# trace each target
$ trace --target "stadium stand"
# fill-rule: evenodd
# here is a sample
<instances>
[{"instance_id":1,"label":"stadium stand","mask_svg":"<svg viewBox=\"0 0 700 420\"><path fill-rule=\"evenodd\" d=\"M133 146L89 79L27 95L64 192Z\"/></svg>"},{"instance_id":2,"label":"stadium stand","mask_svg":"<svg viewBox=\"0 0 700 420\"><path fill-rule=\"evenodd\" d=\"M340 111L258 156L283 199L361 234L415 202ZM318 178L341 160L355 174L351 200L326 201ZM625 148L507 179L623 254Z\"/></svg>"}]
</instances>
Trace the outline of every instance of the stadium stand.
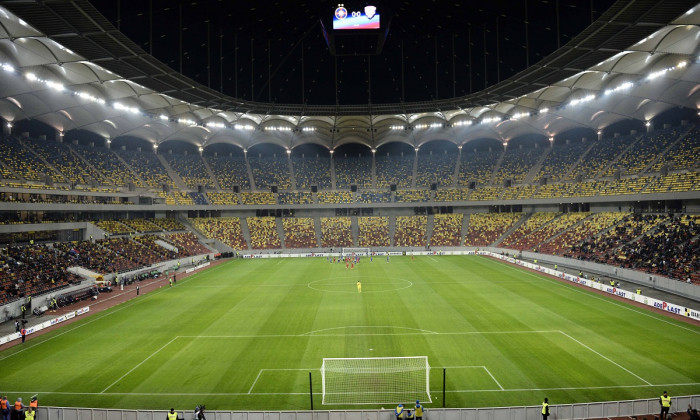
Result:
<instances>
[{"instance_id":1,"label":"stadium stand","mask_svg":"<svg viewBox=\"0 0 700 420\"><path fill-rule=\"evenodd\" d=\"M176 186L172 180L156 155L152 152L148 152L129 150L116 150L115 152L125 161L129 164L131 169L133 169L136 173L145 183L148 187L160 190L165 185L173 188Z\"/></svg>"},{"instance_id":2,"label":"stadium stand","mask_svg":"<svg viewBox=\"0 0 700 420\"><path fill-rule=\"evenodd\" d=\"M590 143L575 142L575 143L560 144L555 142L549 155L546 157L539 170L532 180L533 183L538 183L543 177L547 177L550 181L555 182L562 181L568 178L567 174L575 164L584 154L591 145Z\"/></svg>"},{"instance_id":3,"label":"stadium stand","mask_svg":"<svg viewBox=\"0 0 700 420\"><path fill-rule=\"evenodd\" d=\"M101 182L102 178L96 170L76 156L65 144L29 138L27 137L26 144L45 161L48 162L72 184L76 184L89 185L93 182Z\"/></svg>"},{"instance_id":4,"label":"stadium stand","mask_svg":"<svg viewBox=\"0 0 700 420\"><path fill-rule=\"evenodd\" d=\"M376 166L377 188L387 188L391 185L397 185L398 188L410 188L413 176L413 168L414 156L376 156Z\"/></svg>"},{"instance_id":5,"label":"stadium stand","mask_svg":"<svg viewBox=\"0 0 700 420\"><path fill-rule=\"evenodd\" d=\"M357 197L357 203L387 203L391 202L391 192L371 191L362 191Z\"/></svg>"},{"instance_id":6,"label":"stadium stand","mask_svg":"<svg viewBox=\"0 0 700 420\"><path fill-rule=\"evenodd\" d=\"M165 231L182 231L186 229L182 223L176 219L172 218L158 218L154 219L148 219L149 222L158 226Z\"/></svg>"},{"instance_id":7,"label":"stadium stand","mask_svg":"<svg viewBox=\"0 0 700 420\"><path fill-rule=\"evenodd\" d=\"M0 305L28 296L35 296L55 291L71 284L81 283L79 277L67 271L69 264L54 248L42 244L29 246L9 246L0 253L0 297Z\"/></svg>"},{"instance_id":8,"label":"stadium stand","mask_svg":"<svg viewBox=\"0 0 700 420\"><path fill-rule=\"evenodd\" d=\"M227 192L217 192L211 191L213 192L207 192L207 196L211 204L216 205L239 205L239 196L237 193Z\"/></svg>"},{"instance_id":9,"label":"stadium stand","mask_svg":"<svg viewBox=\"0 0 700 420\"><path fill-rule=\"evenodd\" d=\"M402 202L406 203L413 202L426 202L430 201L430 190L397 190L395 194L395 202Z\"/></svg>"},{"instance_id":10,"label":"stadium stand","mask_svg":"<svg viewBox=\"0 0 700 420\"><path fill-rule=\"evenodd\" d=\"M277 230L276 220L275 217L250 217L246 219L250 233L252 249L277 249L281 248L281 242Z\"/></svg>"},{"instance_id":11,"label":"stadium stand","mask_svg":"<svg viewBox=\"0 0 700 420\"><path fill-rule=\"evenodd\" d=\"M0 155L1 162L12 171L5 170L2 178L13 179L17 179L14 174L25 180L43 182L47 175L53 182L67 182L63 177L47 165L39 158L31 152L22 144L26 139L21 141L13 137L8 136L2 138L0 144L4 150Z\"/></svg>"},{"instance_id":12,"label":"stadium stand","mask_svg":"<svg viewBox=\"0 0 700 420\"><path fill-rule=\"evenodd\" d=\"M530 170L534 167L541 155L546 152L545 148L522 148L508 147L504 155L504 158L494 176L493 185L502 185L505 179L512 179L514 184L522 183Z\"/></svg>"},{"instance_id":13,"label":"stadium stand","mask_svg":"<svg viewBox=\"0 0 700 420\"><path fill-rule=\"evenodd\" d=\"M296 191L292 192L282 192L278 194L279 204L283 205L288 204L313 204L313 194L309 192L299 192Z\"/></svg>"},{"instance_id":14,"label":"stadium stand","mask_svg":"<svg viewBox=\"0 0 700 420\"><path fill-rule=\"evenodd\" d=\"M560 214L553 212L540 212L533 214L515 230L511 233L501 242L501 246L505 247L509 247L515 244L519 241L549 222Z\"/></svg>"},{"instance_id":15,"label":"stadium stand","mask_svg":"<svg viewBox=\"0 0 700 420\"><path fill-rule=\"evenodd\" d=\"M462 148L460 167L458 178L459 186L468 187L470 182L475 182L479 185L485 185L489 184L499 158L503 150L493 151L475 151Z\"/></svg>"},{"instance_id":16,"label":"stadium stand","mask_svg":"<svg viewBox=\"0 0 700 420\"><path fill-rule=\"evenodd\" d=\"M349 189L352 185L356 185L361 188L372 188L372 158L366 157L340 157L334 156L334 166L336 177L336 189Z\"/></svg>"},{"instance_id":17,"label":"stadium stand","mask_svg":"<svg viewBox=\"0 0 700 420\"><path fill-rule=\"evenodd\" d=\"M578 213L566 213L552 220L538 229L513 244L511 248L519 250L531 250L537 252L544 243L552 239L590 215L588 212L580 212Z\"/></svg>"},{"instance_id":18,"label":"stadium stand","mask_svg":"<svg viewBox=\"0 0 700 420\"><path fill-rule=\"evenodd\" d=\"M328 248L353 247L353 241L351 227L351 219L348 217L321 217L321 247Z\"/></svg>"},{"instance_id":19,"label":"stadium stand","mask_svg":"<svg viewBox=\"0 0 700 420\"><path fill-rule=\"evenodd\" d=\"M418 155L418 163L416 177L416 187L423 187L428 188L434 183L441 187L450 187L454 186L454 175L457 159L457 155L453 153L449 154L445 150L445 153L439 153L424 155Z\"/></svg>"},{"instance_id":20,"label":"stadium stand","mask_svg":"<svg viewBox=\"0 0 700 420\"><path fill-rule=\"evenodd\" d=\"M426 238L427 232L427 216L397 216L394 237L394 245L404 247L425 247L427 242Z\"/></svg>"},{"instance_id":21,"label":"stadium stand","mask_svg":"<svg viewBox=\"0 0 700 420\"><path fill-rule=\"evenodd\" d=\"M433 229L429 244L431 247L450 246L459 246L461 242L461 232L464 214L458 213L453 214L438 214L434 215L434 220Z\"/></svg>"},{"instance_id":22,"label":"stadium stand","mask_svg":"<svg viewBox=\"0 0 700 420\"><path fill-rule=\"evenodd\" d=\"M132 182L136 188L145 188L146 186L143 182L133 175L129 169L111 151L103 148L91 147L80 145L72 145L71 147L102 175L101 181L105 185L110 185L126 187Z\"/></svg>"},{"instance_id":23,"label":"stadium stand","mask_svg":"<svg viewBox=\"0 0 700 420\"><path fill-rule=\"evenodd\" d=\"M468 230L465 236L464 246L486 246L490 245L500 238L506 231L522 217L522 213L477 213L470 215L469 220Z\"/></svg>"},{"instance_id":24,"label":"stadium stand","mask_svg":"<svg viewBox=\"0 0 700 420\"><path fill-rule=\"evenodd\" d=\"M621 212L601 212L592 215L586 218L580 223L573 226L557 236L556 240L550 241L539 247L539 252L547 254L561 254L569 249L576 244L602 231L606 230L620 222L620 221L629 214Z\"/></svg>"},{"instance_id":25,"label":"stadium stand","mask_svg":"<svg viewBox=\"0 0 700 420\"><path fill-rule=\"evenodd\" d=\"M296 188L300 190L308 190L314 185L323 190L331 189L331 163L329 158L322 158L291 158L296 182Z\"/></svg>"},{"instance_id":26,"label":"stadium stand","mask_svg":"<svg viewBox=\"0 0 700 420\"><path fill-rule=\"evenodd\" d=\"M312 218L282 218L282 223L283 225L285 248L317 248L317 242L314 221Z\"/></svg>"},{"instance_id":27,"label":"stadium stand","mask_svg":"<svg viewBox=\"0 0 700 420\"><path fill-rule=\"evenodd\" d=\"M225 190L232 191L235 185L244 190L251 190L250 181L247 170L246 162L243 157L221 156L206 156L205 154L204 158L209 165L221 188Z\"/></svg>"},{"instance_id":28,"label":"stadium stand","mask_svg":"<svg viewBox=\"0 0 700 420\"><path fill-rule=\"evenodd\" d=\"M318 194L318 204L331 204L350 203L354 202L354 196L352 192L346 191L319 191Z\"/></svg>"},{"instance_id":29,"label":"stadium stand","mask_svg":"<svg viewBox=\"0 0 700 420\"><path fill-rule=\"evenodd\" d=\"M273 205L277 203L274 193L268 192L243 192L240 194L241 200L242 205Z\"/></svg>"},{"instance_id":30,"label":"stadium stand","mask_svg":"<svg viewBox=\"0 0 700 420\"><path fill-rule=\"evenodd\" d=\"M271 186L276 186L281 190L287 190L291 188L291 182L288 157L249 157L248 161L250 165L257 190L269 190Z\"/></svg>"},{"instance_id":31,"label":"stadium stand","mask_svg":"<svg viewBox=\"0 0 700 420\"><path fill-rule=\"evenodd\" d=\"M389 229L389 217L358 217L358 224L359 229L358 236L358 245L361 247L383 247L390 246Z\"/></svg>"},{"instance_id":32,"label":"stadium stand","mask_svg":"<svg viewBox=\"0 0 700 420\"><path fill-rule=\"evenodd\" d=\"M209 253L210 251L207 247L200 243L196 235L190 232L184 232L182 233L175 233L161 236L163 240L177 247L180 256L187 257Z\"/></svg>"},{"instance_id":33,"label":"stadium stand","mask_svg":"<svg viewBox=\"0 0 700 420\"><path fill-rule=\"evenodd\" d=\"M229 218L201 218L189 219L192 226L206 237L216 239L236 250L247 250L248 246L244 238L241 226L240 218L234 217Z\"/></svg>"},{"instance_id":34,"label":"stadium stand","mask_svg":"<svg viewBox=\"0 0 700 420\"><path fill-rule=\"evenodd\" d=\"M170 166L183 181L188 188L195 189L201 185L208 189L214 189L214 184L205 166L201 156L197 154L194 155L190 154L186 155L174 154L164 154L165 159Z\"/></svg>"},{"instance_id":35,"label":"stadium stand","mask_svg":"<svg viewBox=\"0 0 700 420\"><path fill-rule=\"evenodd\" d=\"M630 135L610 138L605 138L596 142L584 158L578 164L574 170L572 177L577 175L585 179L593 179L599 173L611 164L629 147L636 141L635 137Z\"/></svg>"}]
</instances>

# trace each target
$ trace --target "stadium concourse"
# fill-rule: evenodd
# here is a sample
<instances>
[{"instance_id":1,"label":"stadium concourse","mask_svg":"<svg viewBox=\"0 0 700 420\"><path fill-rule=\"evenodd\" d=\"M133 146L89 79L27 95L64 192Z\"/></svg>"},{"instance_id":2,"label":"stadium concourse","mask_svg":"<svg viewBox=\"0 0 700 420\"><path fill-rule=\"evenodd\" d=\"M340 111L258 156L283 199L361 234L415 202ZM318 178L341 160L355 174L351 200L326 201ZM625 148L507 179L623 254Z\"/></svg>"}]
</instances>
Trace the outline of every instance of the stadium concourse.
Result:
<instances>
[{"instance_id":1,"label":"stadium concourse","mask_svg":"<svg viewBox=\"0 0 700 420\"><path fill-rule=\"evenodd\" d=\"M99 286L142 279L145 286L165 281L161 272L208 257L249 257L264 253L317 253L357 246L377 253L495 248L554 267L628 285L649 296L696 308L700 297L700 7L689 1L627 0L605 2L605 10L584 10L591 19L573 33L561 37L559 1L556 5L556 24L528 25L533 13L525 5L524 19L494 13L495 29L484 23L479 69L497 68L497 76L481 74L472 61L472 29L459 33L462 21L450 28L452 55L438 59L449 47L433 32L435 62L426 76L404 56L404 44L391 50L394 35L387 37L385 67L402 70L400 80L376 80L378 59L363 58L361 69L336 67L351 58L321 57L316 61L335 64L335 99L318 105L305 96L317 90L316 79L305 74L303 45L318 41L334 55L337 31L326 34L326 18L306 13L325 30L311 40L303 33L276 59L274 38L288 42L292 34L275 32L276 27L297 30L251 8L262 31L272 32L265 57L255 56L254 39L250 40L250 68L233 70L234 90L225 90L223 51L220 59L220 90L211 88L211 67L185 76L182 35L177 59L164 60L153 48L154 21L175 10L125 10L125 33L132 20L149 12L148 46L121 31L122 17L110 22L110 5L62 0L47 2L4 2L0 7L0 299L3 332L14 332L14 318L46 319L33 309L55 303L64 310ZM298 74L296 66L286 73L292 52L300 52L302 99L288 105L272 100L272 85L284 91ZM367 102L343 104L338 82L349 73L366 74ZM532 46L527 35L541 27L557 27L551 51ZM392 11L404 37L416 32L400 19L407 14L440 15L425 9L407 11L401 6ZM526 49L523 65L502 65L498 55ZM403 92L423 91L434 78L434 91L411 103ZM401 96L382 102L372 95L389 85ZM522 35L506 33L522 23L526 46L508 44ZM111 301L133 297L135 285L130 284ZM251 84L249 98L238 92L244 74ZM247 22L236 31L236 41L254 31ZM207 23L205 44L211 62L210 19L200 19ZM387 10L380 30L389 32ZM260 90L268 90L268 102L260 101ZM553 2L535 2L541 12ZM184 29L181 2L178 33ZM472 87L472 73L484 86ZM455 42L469 57L455 53ZM487 31L496 43L487 43ZM155 38L173 39L164 33Z\"/></svg>"}]
</instances>

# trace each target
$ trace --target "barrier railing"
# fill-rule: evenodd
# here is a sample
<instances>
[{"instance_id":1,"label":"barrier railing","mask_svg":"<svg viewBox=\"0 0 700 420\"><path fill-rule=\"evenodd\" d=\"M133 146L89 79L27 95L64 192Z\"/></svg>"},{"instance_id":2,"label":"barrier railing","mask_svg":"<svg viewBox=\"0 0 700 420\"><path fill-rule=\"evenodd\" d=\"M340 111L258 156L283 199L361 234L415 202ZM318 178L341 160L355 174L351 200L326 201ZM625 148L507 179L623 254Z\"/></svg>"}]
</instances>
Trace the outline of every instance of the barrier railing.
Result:
<instances>
[{"instance_id":1,"label":"barrier railing","mask_svg":"<svg viewBox=\"0 0 700 420\"><path fill-rule=\"evenodd\" d=\"M206 411L207 420L395 420L394 410L316 410L312 411ZM660 411L659 398L646 399L555 405L550 406L551 419L556 420L599 418L635 416L651 416L658 415ZM427 408L423 417L427 420L541 420L541 405L531 406L496 407L484 408ZM166 420L166 410L128 410L93 408L40 407L36 417L43 420ZM700 395L672 397L672 412L684 412L690 403L696 409L700 401ZM194 420L194 409L178 412L183 420Z\"/></svg>"}]
</instances>

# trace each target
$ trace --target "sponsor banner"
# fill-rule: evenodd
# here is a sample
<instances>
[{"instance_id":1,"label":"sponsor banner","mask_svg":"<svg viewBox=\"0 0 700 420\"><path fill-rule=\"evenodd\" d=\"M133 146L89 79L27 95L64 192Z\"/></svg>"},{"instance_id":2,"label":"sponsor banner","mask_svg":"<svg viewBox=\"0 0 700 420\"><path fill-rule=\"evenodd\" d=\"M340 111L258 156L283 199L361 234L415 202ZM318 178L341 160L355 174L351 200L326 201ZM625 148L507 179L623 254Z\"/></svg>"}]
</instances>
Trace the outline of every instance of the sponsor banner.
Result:
<instances>
[{"instance_id":1,"label":"sponsor banner","mask_svg":"<svg viewBox=\"0 0 700 420\"><path fill-rule=\"evenodd\" d=\"M700 321L700 311L642 295L598 282L596 282L547 268L543 268L538 265L532 263L520 261L510 257L486 251L479 251L478 255L485 255L514 264L546 273L560 278L614 295L668 312L675 314L685 316Z\"/></svg>"},{"instance_id":2,"label":"sponsor banner","mask_svg":"<svg viewBox=\"0 0 700 420\"><path fill-rule=\"evenodd\" d=\"M49 320L39 324L26 328L28 335L57 324L64 321L75 317L75 316L84 314L89 311L89 307L84 307L72 312L70 312L65 315L60 316ZM4 344L17 339L21 339L21 334L17 332L1 337L0 338L0 345Z\"/></svg>"}]
</instances>

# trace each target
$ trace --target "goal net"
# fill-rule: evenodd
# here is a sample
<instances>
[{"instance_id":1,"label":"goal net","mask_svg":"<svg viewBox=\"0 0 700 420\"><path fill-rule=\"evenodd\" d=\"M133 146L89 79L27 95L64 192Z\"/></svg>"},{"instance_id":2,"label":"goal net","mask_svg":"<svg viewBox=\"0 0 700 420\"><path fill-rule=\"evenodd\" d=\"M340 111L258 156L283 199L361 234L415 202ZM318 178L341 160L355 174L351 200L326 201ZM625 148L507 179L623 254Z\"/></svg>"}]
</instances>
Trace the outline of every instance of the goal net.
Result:
<instances>
[{"instance_id":1,"label":"goal net","mask_svg":"<svg viewBox=\"0 0 700 420\"><path fill-rule=\"evenodd\" d=\"M324 358L321 369L322 379L323 404L340 404L344 405L359 404L392 404L413 402L419 400L430 403L429 376L430 369L427 356L410 357L345 358Z\"/></svg>"},{"instance_id":2,"label":"goal net","mask_svg":"<svg viewBox=\"0 0 700 420\"><path fill-rule=\"evenodd\" d=\"M370 248L342 248L341 253L342 256L353 256L351 255L360 256L370 256L371 250Z\"/></svg>"}]
</instances>

